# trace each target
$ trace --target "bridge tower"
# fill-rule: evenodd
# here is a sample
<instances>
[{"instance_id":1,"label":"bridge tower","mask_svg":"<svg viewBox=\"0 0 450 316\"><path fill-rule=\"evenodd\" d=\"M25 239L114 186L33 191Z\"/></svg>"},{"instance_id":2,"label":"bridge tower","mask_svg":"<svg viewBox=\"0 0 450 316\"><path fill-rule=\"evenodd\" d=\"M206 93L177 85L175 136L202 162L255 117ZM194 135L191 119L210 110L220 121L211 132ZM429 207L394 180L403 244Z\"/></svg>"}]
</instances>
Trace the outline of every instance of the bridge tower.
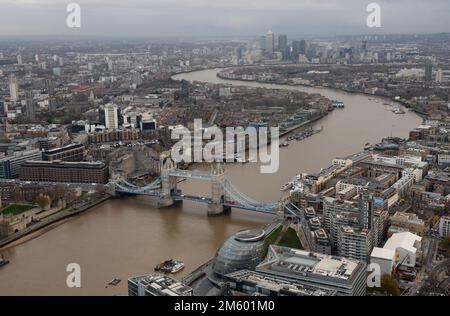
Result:
<instances>
[{"instance_id":1,"label":"bridge tower","mask_svg":"<svg viewBox=\"0 0 450 316\"><path fill-rule=\"evenodd\" d=\"M166 207L170 206L174 204L174 200L171 194L177 191L177 177L170 177L170 172L176 170L177 166L175 162L168 156L162 156L160 160L161 180L161 184L160 199L157 207Z\"/></svg>"},{"instance_id":2,"label":"bridge tower","mask_svg":"<svg viewBox=\"0 0 450 316\"><path fill-rule=\"evenodd\" d=\"M223 203L225 199L225 169L224 164L220 163L215 163L212 165L211 180L211 202L208 206L208 216L213 216L221 214L225 211L229 211L229 208L224 207Z\"/></svg>"},{"instance_id":3,"label":"bridge tower","mask_svg":"<svg viewBox=\"0 0 450 316\"><path fill-rule=\"evenodd\" d=\"M276 211L277 218L279 221L283 221L285 217L285 214L284 207L286 203L286 201L279 200L278 207Z\"/></svg>"}]
</instances>

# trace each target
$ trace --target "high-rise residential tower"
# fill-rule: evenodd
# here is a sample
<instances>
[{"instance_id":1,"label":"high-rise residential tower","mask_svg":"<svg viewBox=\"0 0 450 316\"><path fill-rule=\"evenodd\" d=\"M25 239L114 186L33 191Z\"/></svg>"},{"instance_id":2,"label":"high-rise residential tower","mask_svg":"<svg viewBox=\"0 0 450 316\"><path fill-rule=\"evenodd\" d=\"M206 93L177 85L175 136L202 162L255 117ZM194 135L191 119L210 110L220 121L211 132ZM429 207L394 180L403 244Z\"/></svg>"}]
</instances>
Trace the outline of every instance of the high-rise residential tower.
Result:
<instances>
[{"instance_id":1,"label":"high-rise residential tower","mask_svg":"<svg viewBox=\"0 0 450 316\"><path fill-rule=\"evenodd\" d=\"M432 80L432 72L433 66L431 60L427 60L426 64L425 65L425 79L428 83L429 82Z\"/></svg>"},{"instance_id":2,"label":"high-rise residential tower","mask_svg":"<svg viewBox=\"0 0 450 316\"><path fill-rule=\"evenodd\" d=\"M10 78L9 82L10 96L11 101L16 102L18 101L19 97L19 88L17 78L16 79L15 75L11 75Z\"/></svg>"},{"instance_id":3,"label":"high-rise residential tower","mask_svg":"<svg viewBox=\"0 0 450 316\"><path fill-rule=\"evenodd\" d=\"M32 91L27 91L26 94L26 106L27 118L31 120L34 120L36 117L35 112L35 108L33 100L33 95Z\"/></svg>"}]
</instances>

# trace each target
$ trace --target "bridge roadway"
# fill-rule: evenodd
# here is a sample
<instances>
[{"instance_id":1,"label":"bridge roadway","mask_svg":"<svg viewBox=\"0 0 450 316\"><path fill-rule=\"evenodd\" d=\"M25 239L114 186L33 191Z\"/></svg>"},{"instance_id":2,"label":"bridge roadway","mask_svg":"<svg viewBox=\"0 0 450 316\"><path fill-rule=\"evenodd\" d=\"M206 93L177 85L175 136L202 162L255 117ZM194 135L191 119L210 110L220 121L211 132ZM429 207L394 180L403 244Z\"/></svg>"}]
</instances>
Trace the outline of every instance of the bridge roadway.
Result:
<instances>
[{"instance_id":1,"label":"bridge roadway","mask_svg":"<svg viewBox=\"0 0 450 316\"><path fill-rule=\"evenodd\" d=\"M177 170L169 172L169 176L174 177L181 178L185 178L203 180L210 180L212 179L212 175L208 172L198 171L183 170L177 169Z\"/></svg>"},{"instance_id":2,"label":"bridge roadway","mask_svg":"<svg viewBox=\"0 0 450 316\"><path fill-rule=\"evenodd\" d=\"M248 197L238 190L233 184L226 180L225 189L225 195L221 204L227 208L233 208L246 210L268 214L276 214L278 207L278 203L265 203L259 202ZM142 187L138 187L132 184L125 182L116 185L116 192L124 194L139 195L153 196L157 197L161 195L161 189L158 181L153 181L156 185L152 187L148 185ZM172 192L170 197L175 201L190 201L207 204L212 204L213 200L208 197L181 194ZM210 174L203 173L184 171L172 172L173 176L180 176L200 179L211 178Z\"/></svg>"},{"instance_id":3,"label":"bridge roadway","mask_svg":"<svg viewBox=\"0 0 450 316\"><path fill-rule=\"evenodd\" d=\"M223 206L233 208L246 210L273 215L276 214L276 210L271 209L267 209L263 203L259 206L253 206L240 204L231 200L227 200L221 204L223 204ZM191 195L179 194L172 194L171 197L176 201L190 201L199 203L208 204L212 203L211 198ZM144 191L129 189L116 188L116 191L120 193L135 195L142 195L158 197L160 194L160 190L148 190Z\"/></svg>"},{"instance_id":4,"label":"bridge roadway","mask_svg":"<svg viewBox=\"0 0 450 316\"><path fill-rule=\"evenodd\" d=\"M125 194L155 196L159 196L160 199L158 203L158 207L166 207L171 205L176 201L188 200L200 203L204 203L208 205L208 215L217 215L231 208L237 208L241 209L272 214L276 214L279 209L279 203L266 203L253 199L242 192L230 181L226 179L224 165L219 163L211 164L211 171L195 170L186 170L178 169L176 162L169 157L164 157L161 161L161 176L151 183L141 187L132 184L125 181L115 184L115 188L116 192ZM184 195L177 189L176 182L177 179L188 179L205 180L211 182L211 196L207 197L191 195Z\"/></svg>"}]
</instances>

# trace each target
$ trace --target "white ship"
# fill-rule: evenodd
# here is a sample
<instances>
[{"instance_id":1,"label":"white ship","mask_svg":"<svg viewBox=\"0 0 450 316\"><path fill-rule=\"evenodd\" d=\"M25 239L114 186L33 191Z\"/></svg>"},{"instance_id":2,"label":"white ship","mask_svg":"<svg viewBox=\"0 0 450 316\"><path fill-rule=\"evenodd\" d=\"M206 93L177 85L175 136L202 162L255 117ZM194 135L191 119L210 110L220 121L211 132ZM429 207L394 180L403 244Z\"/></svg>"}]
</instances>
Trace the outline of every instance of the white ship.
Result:
<instances>
[{"instance_id":1,"label":"white ship","mask_svg":"<svg viewBox=\"0 0 450 316\"><path fill-rule=\"evenodd\" d=\"M176 273L182 270L185 266L183 262L181 261L174 261L175 265L173 267L171 271L171 273Z\"/></svg>"}]
</instances>

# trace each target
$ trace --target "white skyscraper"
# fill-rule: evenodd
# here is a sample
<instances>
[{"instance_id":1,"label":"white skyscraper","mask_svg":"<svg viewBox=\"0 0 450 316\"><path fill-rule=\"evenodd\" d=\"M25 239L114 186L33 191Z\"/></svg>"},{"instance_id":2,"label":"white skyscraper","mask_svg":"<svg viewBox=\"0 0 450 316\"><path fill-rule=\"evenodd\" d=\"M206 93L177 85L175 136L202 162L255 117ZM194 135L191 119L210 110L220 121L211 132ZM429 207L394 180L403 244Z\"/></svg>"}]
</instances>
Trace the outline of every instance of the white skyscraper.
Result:
<instances>
[{"instance_id":1,"label":"white skyscraper","mask_svg":"<svg viewBox=\"0 0 450 316\"><path fill-rule=\"evenodd\" d=\"M19 54L17 56L17 61L18 65L22 65L23 63L22 56L23 55Z\"/></svg>"},{"instance_id":2,"label":"white skyscraper","mask_svg":"<svg viewBox=\"0 0 450 316\"><path fill-rule=\"evenodd\" d=\"M10 90L10 97L11 101L16 102L19 100L19 88L17 80L18 79L14 76L16 75L11 75L10 78L9 86Z\"/></svg>"},{"instance_id":3,"label":"white skyscraper","mask_svg":"<svg viewBox=\"0 0 450 316\"><path fill-rule=\"evenodd\" d=\"M441 68L437 70L436 75L436 82L438 83L442 83L443 79L443 71Z\"/></svg>"},{"instance_id":4,"label":"white skyscraper","mask_svg":"<svg viewBox=\"0 0 450 316\"><path fill-rule=\"evenodd\" d=\"M269 31L266 35L266 43L265 47L266 53L271 54L274 52L274 47L275 43L274 42L274 33L271 31Z\"/></svg>"},{"instance_id":5,"label":"white skyscraper","mask_svg":"<svg viewBox=\"0 0 450 316\"><path fill-rule=\"evenodd\" d=\"M105 106L104 110L105 116L105 127L108 129L118 129L118 109L116 105L110 103Z\"/></svg>"}]
</instances>

